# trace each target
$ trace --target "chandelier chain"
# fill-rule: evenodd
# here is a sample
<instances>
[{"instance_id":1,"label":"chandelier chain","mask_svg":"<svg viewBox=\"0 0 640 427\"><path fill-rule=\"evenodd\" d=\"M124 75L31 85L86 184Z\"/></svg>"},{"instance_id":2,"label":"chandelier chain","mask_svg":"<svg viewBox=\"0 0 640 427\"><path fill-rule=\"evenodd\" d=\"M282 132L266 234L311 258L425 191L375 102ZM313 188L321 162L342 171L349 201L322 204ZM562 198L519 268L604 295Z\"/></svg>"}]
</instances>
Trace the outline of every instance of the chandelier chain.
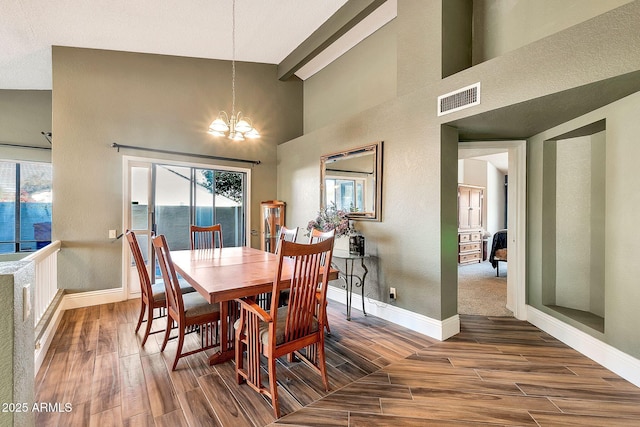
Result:
<instances>
[{"instance_id":1,"label":"chandelier chain","mask_svg":"<svg viewBox=\"0 0 640 427\"><path fill-rule=\"evenodd\" d=\"M236 17L235 13L236 0L232 0L232 103L231 116L224 111L220 111L219 115L209 126L208 132L216 136L226 136L231 139L237 141L243 141L245 137L251 139L260 138L260 134L253 126L251 119L242 115L242 112L235 112L236 86L236 65L235 61L236 53Z\"/></svg>"},{"instance_id":2,"label":"chandelier chain","mask_svg":"<svg viewBox=\"0 0 640 427\"><path fill-rule=\"evenodd\" d=\"M235 20L235 6L236 2L233 0L232 5L232 111L231 109L232 118L235 114L235 79L236 75L235 56L235 31L236 27Z\"/></svg>"}]
</instances>

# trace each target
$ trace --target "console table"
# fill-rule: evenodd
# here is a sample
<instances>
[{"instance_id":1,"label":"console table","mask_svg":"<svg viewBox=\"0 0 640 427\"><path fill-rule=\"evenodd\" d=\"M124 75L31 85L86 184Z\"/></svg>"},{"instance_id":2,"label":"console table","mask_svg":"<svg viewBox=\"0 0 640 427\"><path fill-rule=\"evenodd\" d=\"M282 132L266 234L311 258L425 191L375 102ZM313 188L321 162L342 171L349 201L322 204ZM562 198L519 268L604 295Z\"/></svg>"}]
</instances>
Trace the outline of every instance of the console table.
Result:
<instances>
[{"instance_id":1,"label":"console table","mask_svg":"<svg viewBox=\"0 0 640 427\"><path fill-rule=\"evenodd\" d=\"M351 306L353 287L361 287L362 305L362 310L364 315L366 316L364 297L364 285L368 270L364 263L364 259L370 257L367 254L363 255L352 254L347 250L334 249L332 266L339 272L339 277L343 279L345 283L346 292L347 316L347 320L351 320ZM354 264L356 260L360 260L360 264L363 270L363 274L360 276L354 274ZM339 261L344 261L344 268L339 264L343 263Z\"/></svg>"}]
</instances>

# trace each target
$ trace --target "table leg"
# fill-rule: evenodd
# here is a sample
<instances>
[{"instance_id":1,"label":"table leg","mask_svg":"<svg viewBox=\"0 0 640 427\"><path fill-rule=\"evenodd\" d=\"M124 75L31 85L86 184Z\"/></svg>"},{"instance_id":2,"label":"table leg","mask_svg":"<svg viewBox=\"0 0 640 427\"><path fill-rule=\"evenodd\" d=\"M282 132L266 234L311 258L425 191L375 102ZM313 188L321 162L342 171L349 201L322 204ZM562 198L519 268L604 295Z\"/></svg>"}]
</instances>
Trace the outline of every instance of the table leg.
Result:
<instances>
[{"instance_id":1,"label":"table leg","mask_svg":"<svg viewBox=\"0 0 640 427\"><path fill-rule=\"evenodd\" d=\"M235 333L232 325L237 319L239 315L238 303L233 300L231 301L225 301L220 303L220 328L219 332L220 340L220 350L209 357L209 364L212 365L222 363L231 360L235 357Z\"/></svg>"},{"instance_id":2,"label":"table leg","mask_svg":"<svg viewBox=\"0 0 640 427\"><path fill-rule=\"evenodd\" d=\"M362 309L364 316L367 316L365 309L364 289L365 285L365 279L368 273L368 269L366 267L364 263L364 258L361 258L361 265L363 269L364 272L361 278L360 283L361 289L362 305Z\"/></svg>"},{"instance_id":3,"label":"table leg","mask_svg":"<svg viewBox=\"0 0 640 427\"><path fill-rule=\"evenodd\" d=\"M361 287L362 307L363 313L366 317L366 313L364 297L364 285L368 270L364 263L364 258L360 258L363 271L363 275L361 277L354 274L354 266L355 258L345 258L345 267L343 272L335 263L334 266L340 273L341 277L345 283L347 312L346 318L349 322L351 319L351 311L354 281L354 275L358 282L354 285L357 287Z\"/></svg>"},{"instance_id":4,"label":"table leg","mask_svg":"<svg viewBox=\"0 0 640 427\"><path fill-rule=\"evenodd\" d=\"M347 311L347 316L346 318L349 322L351 319L351 305L352 299L353 277L353 260L351 260L351 272L349 269L349 259L345 259L345 281L346 285Z\"/></svg>"}]
</instances>

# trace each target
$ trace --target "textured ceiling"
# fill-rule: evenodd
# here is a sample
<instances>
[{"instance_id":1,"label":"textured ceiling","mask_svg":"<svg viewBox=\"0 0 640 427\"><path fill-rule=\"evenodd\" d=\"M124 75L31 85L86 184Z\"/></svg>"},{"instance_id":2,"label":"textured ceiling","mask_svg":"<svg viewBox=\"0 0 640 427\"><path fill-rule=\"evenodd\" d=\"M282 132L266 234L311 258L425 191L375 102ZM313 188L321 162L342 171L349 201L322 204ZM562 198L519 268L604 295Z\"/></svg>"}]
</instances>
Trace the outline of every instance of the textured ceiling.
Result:
<instances>
[{"instance_id":1,"label":"textured ceiling","mask_svg":"<svg viewBox=\"0 0 640 427\"><path fill-rule=\"evenodd\" d=\"M1 0L0 5L0 89L51 89L51 46L55 45L228 60L232 59L232 0L190 0L184 1L132 0L64 0L48 1L26 0ZM347 0L236 0L236 60L276 64L280 62L344 4Z\"/></svg>"}]
</instances>

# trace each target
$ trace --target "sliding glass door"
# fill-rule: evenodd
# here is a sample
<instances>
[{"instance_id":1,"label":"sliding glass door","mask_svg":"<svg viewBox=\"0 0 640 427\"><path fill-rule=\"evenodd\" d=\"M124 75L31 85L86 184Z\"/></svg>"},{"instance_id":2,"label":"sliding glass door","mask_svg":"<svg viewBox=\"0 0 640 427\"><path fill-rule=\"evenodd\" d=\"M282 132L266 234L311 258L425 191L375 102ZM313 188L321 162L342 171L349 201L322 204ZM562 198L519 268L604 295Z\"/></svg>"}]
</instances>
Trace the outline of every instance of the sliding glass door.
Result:
<instances>
[{"instance_id":1,"label":"sliding glass door","mask_svg":"<svg viewBox=\"0 0 640 427\"><path fill-rule=\"evenodd\" d=\"M191 183L192 168L190 167L155 164L153 170L154 181L153 186L154 218L154 233L165 235L169 246L172 250L189 249L190 245L189 230L191 219L192 204Z\"/></svg>"},{"instance_id":2,"label":"sliding glass door","mask_svg":"<svg viewBox=\"0 0 640 427\"><path fill-rule=\"evenodd\" d=\"M154 180L155 230L157 234L165 234L171 250L190 249L189 230L190 224L205 226L221 223L225 246L243 246L245 242L245 218L244 209L246 173L234 171L156 164L154 168Z\"/></svg>"},{"instance_id":3,"label":"sliding glass door","mask_svg":"<svg viewBox=\"0 0 640 427\"><path fill-rule=\"evenodd\" d=\"M151 172L152 168L150 163L130 163L128 169L128 180L129 186L128 199L126 204L128 213L126 217L129 224L125 224L125 228L135 232L147 270L151 272L151 238L153 222L151 206L153 206L151 196ZM131 252L128 246L124 249L126 264L126 276L129 292L135 293L140 292L140 284L139 279Z\"/></svg>"},{"instance_id":4,"label":"sliding glass door","mask_svg":"<svg viewBox=\"0 0 640 427\"><path fill-rule=\"evenodd\" d=\"M150 237L152 233L164 234L171 250L190 249L189 229L191 224L205 226L220 223L223 228L224 247L242 246L246 244L247 234L246 200L248 196L247 183L248 171L217 168L206 168L202 166L183 164L130 162L128 167L129 171L128 222L125 226L135 231L138 237L150 271L155 271L154 277L159 277L159 272L155 267L151 247ZM137 282L133 264L129 263L128 281L130 292L139 291L139 285L133 286Z\"/></svg>"}]
</instances>

